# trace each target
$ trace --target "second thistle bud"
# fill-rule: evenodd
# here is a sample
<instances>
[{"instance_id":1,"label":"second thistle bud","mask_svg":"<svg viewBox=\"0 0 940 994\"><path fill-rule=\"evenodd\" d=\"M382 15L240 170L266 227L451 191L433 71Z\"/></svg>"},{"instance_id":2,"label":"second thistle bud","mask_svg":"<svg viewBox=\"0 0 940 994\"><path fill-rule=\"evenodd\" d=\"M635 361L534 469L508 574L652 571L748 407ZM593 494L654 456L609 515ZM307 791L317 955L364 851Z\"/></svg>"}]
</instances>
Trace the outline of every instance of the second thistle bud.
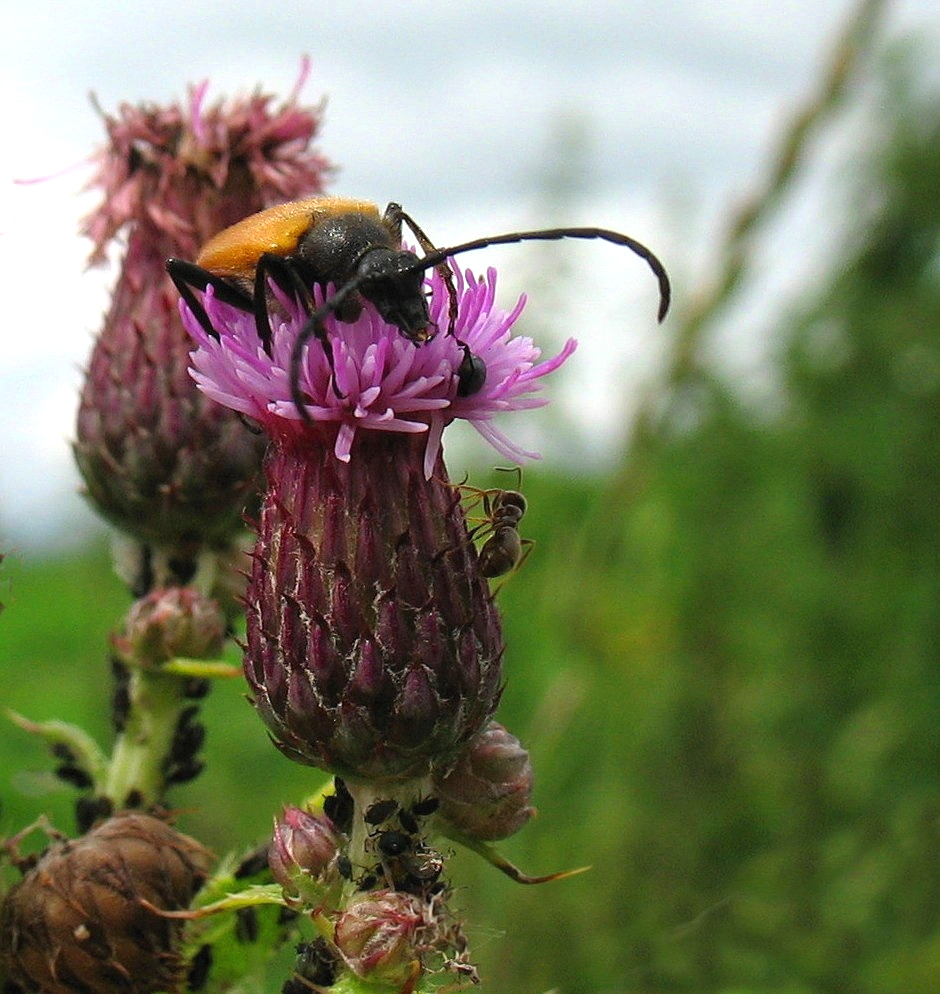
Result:
<instances>
[{"instance_id":1,"label":"second thistle bud","mask_svg":"<svg viewBox=\"0 0 940 994\"><path fill-rule=\"evenodd\" d=\"M518 832L537 811L530 805L534 775L529 755L517 738L497 722L491 721L483 732L462 755L455 766L446 776L435 778L433 788L440 801L438 817L469 838L485 842L501 840Z\"/></svg>"},{"instance_id":2,"label":"second thistle bud","mask_svg":"<svg viewBox=\"0 0 940 994\"><path fill-rule=\"evenodd\" d=\"M421 969L421 948L419 940L425 927L425 912L419 899L411 895L394 891L378 891L365 898L352 902L336 922L334 942L347 966L359 977L388 984L403 984L417 976Z\"/></svg>"}]
</instances>

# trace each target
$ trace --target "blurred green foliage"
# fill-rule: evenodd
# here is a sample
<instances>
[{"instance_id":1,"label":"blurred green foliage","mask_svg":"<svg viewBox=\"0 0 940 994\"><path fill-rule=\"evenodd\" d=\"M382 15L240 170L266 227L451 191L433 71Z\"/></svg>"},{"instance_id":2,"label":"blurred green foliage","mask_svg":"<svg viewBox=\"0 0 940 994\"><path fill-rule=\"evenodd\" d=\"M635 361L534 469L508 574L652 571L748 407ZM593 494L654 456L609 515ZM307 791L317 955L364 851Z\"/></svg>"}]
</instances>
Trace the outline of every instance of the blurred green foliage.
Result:
<instances>
[{"instance_id":1,"label":"blurred green foliage","mask_svg":"<svg viewBox=\"0 0 940 994\"><path fill-rule=\"evenodd\" d=\"M527 872L540 873L591 863L592 873L539 888L519 887L467 853L455 856L456 904L466 907L487 990L811 994L933 994L940 975L940 101L912 94L908 76L888 73L871 169L856 168L851 235L823 290L781 329L775 411L754 413L716 374L687 361L619 467L603 478L587 479L527 470L523 484L531 505L522 530L538 544L524 568L499 594L508 627L507 686L499 717L530 747L536 767L539 818L501 848ZM106 635L128 604L101 551L49 566L7 560L0 646L3 703L37 719L56 717L78 722L106 740ZM174 795L182 827L223 852L265 835L277 806L314 790L320 778L277 755L234 683L216 688L206 706L208 772ZM41 747L10 725L1 726L3 830L14 831L45 809L68 827L71 792L50 780Z\"/></svg>"},{"instance_id":2,"label":"blurred green foliage","mask_svg":"<svg viewBox=\"0 0 940 994\"><path fill-rule=\"evenodd\" d=\"M560 535L545 521L547 548L506 593L510 644L526 646L510 660L511 681L502 715L535 746L544 817L512 851L541 870L592 861L596 871L536 897L504 887L478 917L500 923L509 933L490 953L508 989L835 992L936 991L940 974L940 198L940 103L935 95L914 98L901 74L884 82L873 167L856 179L848 241L822 292L781 329L775 410L754 412L704 366L686 360L614 479L576 497L571 518L553 505L550 520L569 522Z\"/></svg>"}]
</instances>

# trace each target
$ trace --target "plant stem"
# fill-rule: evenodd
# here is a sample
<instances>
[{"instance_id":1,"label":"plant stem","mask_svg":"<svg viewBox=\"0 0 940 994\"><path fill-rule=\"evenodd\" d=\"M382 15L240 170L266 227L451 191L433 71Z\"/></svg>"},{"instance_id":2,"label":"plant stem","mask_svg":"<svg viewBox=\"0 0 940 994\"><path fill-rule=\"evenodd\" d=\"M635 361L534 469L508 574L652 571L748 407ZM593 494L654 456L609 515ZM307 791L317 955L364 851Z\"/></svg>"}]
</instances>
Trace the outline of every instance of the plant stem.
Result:
<instances>
[{"instance_id":1,"label":"plant stem","mask_svg":"<svg viewBox=\"0 0 940 994\"><path fill-rule=\"evenodd\" d=\"M185 695L185 680L162 672L136 669L131 673L129 690L131 703L126 725L115 743L104 786L104 793L116 806L149 807L162 799L165 791L165 767L170 754L180 715L187 702Z\"/></svg>"}]
</instances>

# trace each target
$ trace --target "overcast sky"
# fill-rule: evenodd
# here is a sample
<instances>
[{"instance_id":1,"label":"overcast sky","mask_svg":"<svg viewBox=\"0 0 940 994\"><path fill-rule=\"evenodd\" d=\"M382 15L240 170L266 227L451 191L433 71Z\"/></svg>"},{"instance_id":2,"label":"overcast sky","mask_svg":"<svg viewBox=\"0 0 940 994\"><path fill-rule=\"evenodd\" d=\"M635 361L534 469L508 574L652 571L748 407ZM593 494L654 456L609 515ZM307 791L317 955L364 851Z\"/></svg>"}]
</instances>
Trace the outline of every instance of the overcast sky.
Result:
<instances>
[{"instance_id":1,"label":"overcast sky","mask_svg":"<svg viewBox=\"0 0 940 994\"><path fill-rule=\"evenodd\" d=\"M77 222L91 202L75 195L89 173L81 168L39 185L14 185L15 178L44 176L82 160L103 140L102 125L87 97L92 91L107 111L124 101L170 101L184 96L187 83L211 79L210 99L256 87L285 96L293 87L304 52L314 63L304 95L312 102L328 98L321 149L342 167L332 191L378 201L399 200L439 244L522 226L586 222L627 231L659 251L679 281L707 265L707 248L717 240L724 211L758 178L780 126L817 79L821 60L854 4L843 0L739 0L705 3L677 0L588 0L566 4L517 0L279 3L116 2L112 0L34 0L5 4L0 20L0 67L7 132L0 169L0 261L5 278L0 384L0 549L27 554L55 536L81 535L93 519L78 497L70 447L80 374L104 308L110 275L83 271L88 245L77 236ZM574 359L576 383L593 383L584 414L596 425L599 449L623 419L625 396L650 368L656 303L654 282L638 259L603 256L579 243L569 264L616 275L588 288L593 312L604 313L605 285L615 284L617 309L629 298L634 330L575 329L583 343ZM546 156L576 119L588 150L577 166L585 193L566 216L541 217ZM936 0L901 0L890 9L888 32L937 30ZM818 193L809 184L803 202L804 223L819 228ZM508 275L520 257L499 253L497 262ZM468 255L465 264L482 268L493 259ZM794 255L793 243L781 238L780 253Z\"/></svg>"}]
</instances>

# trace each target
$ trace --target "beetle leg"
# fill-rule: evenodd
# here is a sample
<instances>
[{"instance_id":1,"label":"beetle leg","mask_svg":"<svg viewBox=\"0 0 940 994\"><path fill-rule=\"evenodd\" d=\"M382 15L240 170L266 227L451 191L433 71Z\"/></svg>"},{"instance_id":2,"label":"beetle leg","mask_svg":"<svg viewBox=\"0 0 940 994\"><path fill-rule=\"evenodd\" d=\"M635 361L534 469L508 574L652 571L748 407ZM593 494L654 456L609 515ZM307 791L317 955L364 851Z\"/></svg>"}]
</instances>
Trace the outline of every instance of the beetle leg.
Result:
<instances>
[{"instance_id":1,"label":"beetle leg","mask_svg":"<svg viewBox=\"0 0 940 994\"><path fill-rule=\"evenodd\" d=\"M295 263L291 258L263 252L257 263L252 308L255 318L257 332L265 352L270 356L273 337L270 318L269 281L273 282L276 286L288 295L293 295L307 316L312 314L315 308L310 290L302 279Z\"/></svg>"},{"instance_id":2,"label":"beetle leg","mask_svg":"<svg viewBox=\"0 0 940 994\"><path fill-rule=\"evenodd\" d=\"M343 305L347 298L357 290L362 280L353 279L343 286L319 308L313 311L296 338L292 349L289 372L291 396L303 421L309 423L311 419L306 411L303 393L300 387L300 373L304 347L309 340L315 337L320 343L326 356L331 372L332 386L337 398L344 399L346 395L340 389L336 377L334 352L323 321L327 315L337 312Z\"/></svg>"},{"instance_id":3,"label":"beetle leg","mask_svg":"<svg viewBox=\"0 0 940 994\"><path fill-rule=\"evenodd\" d=\"M204 292L210 285L214 289L216 298L225 303L249 313L254 312L253 298L239 286L188 261L174 258L169 258L165 265L166 270L177 290L204 331L218 341L218 333L211 323L201 301L194 291Z\"/></svg>"},{"instance_id":4,"label":"beetle leg","mask_svg":"<svg viewBox=\"0 0 940 994\"><path fill-rule=\"evenodd\" d=\"M400 243L402 230L402 222L406 225L415 237L426 254L436 253L437 248L414 219L403 210L399 204L390 203L386 209L384 219L393 231L397 231L397 236ZM452 269L445 259L434 267L444 282L447 289L449 303L448 324L447 334L453 336L458 312L458 299Z\"/></svg>"}]
</instances>

